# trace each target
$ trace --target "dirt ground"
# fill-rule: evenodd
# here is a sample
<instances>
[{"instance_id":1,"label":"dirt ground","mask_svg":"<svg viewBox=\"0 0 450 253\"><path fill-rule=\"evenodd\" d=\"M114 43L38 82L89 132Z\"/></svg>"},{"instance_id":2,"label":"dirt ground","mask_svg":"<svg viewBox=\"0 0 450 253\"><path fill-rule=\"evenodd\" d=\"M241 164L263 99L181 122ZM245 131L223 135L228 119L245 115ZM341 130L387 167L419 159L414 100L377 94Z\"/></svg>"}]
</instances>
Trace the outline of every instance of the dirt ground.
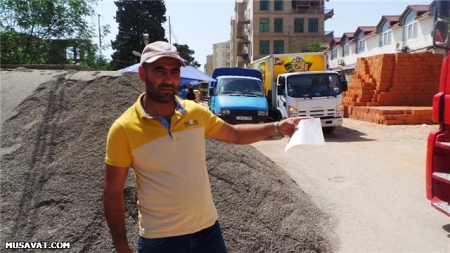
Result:
<instances>
[{"instance_id":1,"label":"dirt ground","mask_svg":"<svg viewBox=\"0 0 450 253\"><path fill-rule=\"evenodd\" d=\"M60 77L42 84L19 104L1 126L1 250L6 253L5 242L28 241L71 242L71 249L63 252L114 252L102 208L103 167L106 135L111 124L124 110L134 103L143 88L136 74L130 73L119 77L103 76L87 81ZM334 233L335 220L315 206L308 195L277 165L250 145L239 146L207 140L207 163L214 197L229 252L336 252L340 248ZM128 234L130 245L137 246L137 224L136 191L133 176L131 172L125 188ZM167 154L175 158L177 154Z\"/></svg>"}]
</instances>

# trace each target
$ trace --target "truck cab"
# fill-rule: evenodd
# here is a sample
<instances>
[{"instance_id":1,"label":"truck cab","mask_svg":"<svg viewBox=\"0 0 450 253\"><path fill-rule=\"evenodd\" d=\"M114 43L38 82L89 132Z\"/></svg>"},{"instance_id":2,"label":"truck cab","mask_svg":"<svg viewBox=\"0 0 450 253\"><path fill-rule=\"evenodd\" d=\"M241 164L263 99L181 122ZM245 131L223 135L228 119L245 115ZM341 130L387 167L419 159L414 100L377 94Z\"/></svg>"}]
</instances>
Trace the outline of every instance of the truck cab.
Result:
<instances>
[{"instance_id":1,"label":"truck cab","mask_svg":"<svg viewBox=\"0 0 450 253\"><path fill-rule=\"evenodd\" d=\"M433 106L432 117L433 121L439 124L439 129L430 132L428 138L426 156L426 198L431 201L431 206L450 217L450 41L449 30L450 10L449 1L437 1L436 3L436 9L435 16L438 17L435 23L433 38L433 43L435 47L445 49L445 53L441 73L439 92L433 98Z\"/></svg>"},{"instance_id":2,"label":"truck cab","mask_svg":"<svg viewBox=\"0 0 450 253\"><path fill-rule=\"evenodd\" d=\"M249 69L237 68L221 68L215 69L212 76L216 81L211 82L210 86L208 106L211 111L230 124L251 123L260 123L268 121L268 108L267 101L264 95L264 89L259 71Z\"/></svg>"},{"instance_id":3,"label":"truck cab","mask_svg":"<svg viewBox=\"0 0 450 253\"><path fill-rule=\"evenodd\" d=\"M202 99L206 99L208 98L207 95L209 84L209 82L205 81L201 81L200 84L199 89L198 89L202 96Z\"/></svg>"},{"instance_id":4,"label":"truck cab","mask_svg":"<svg viewBox=\"0 0 450 253\"><path fill-rule=\"evenodd\" d=\"M277 112L276 120L292 117L303 116L310 116L320 118L324 133L332 133L337 127L342 125L343 114L342 101L342 92L347 90L347 82L341 80L339 73L332 71L312 71L310 72L305 72L281 74L277 77L276 92L272 98L276 100Z\"/></svg>"}]
</instances>

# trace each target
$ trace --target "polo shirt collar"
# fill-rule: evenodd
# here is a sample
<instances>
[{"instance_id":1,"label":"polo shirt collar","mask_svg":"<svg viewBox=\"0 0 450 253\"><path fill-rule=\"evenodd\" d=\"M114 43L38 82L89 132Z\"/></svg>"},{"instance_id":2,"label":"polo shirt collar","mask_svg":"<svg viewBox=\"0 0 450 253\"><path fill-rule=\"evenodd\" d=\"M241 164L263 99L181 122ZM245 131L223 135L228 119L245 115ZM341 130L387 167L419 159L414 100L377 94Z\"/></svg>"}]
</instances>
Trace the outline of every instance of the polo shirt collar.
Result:
<instances>
[{"instance_id":1,"label":"polo shirt collar","mask_svg":"<svg viewBox=\"0 0 450 253\"><path fill-rule=\"evenodd\" d=\"M142 104L142 102L141 102L145 93L144 91L138 98L135 105L136 105L137 111L138 114L140 118L156 118L158 117L154 117L146 113ZM178 97L176 96L174 100L176 104L176 108L175 115L177 115L179 114L180 116L185 114L185 109L182 105Z\"/></svg>"}]
</instances>

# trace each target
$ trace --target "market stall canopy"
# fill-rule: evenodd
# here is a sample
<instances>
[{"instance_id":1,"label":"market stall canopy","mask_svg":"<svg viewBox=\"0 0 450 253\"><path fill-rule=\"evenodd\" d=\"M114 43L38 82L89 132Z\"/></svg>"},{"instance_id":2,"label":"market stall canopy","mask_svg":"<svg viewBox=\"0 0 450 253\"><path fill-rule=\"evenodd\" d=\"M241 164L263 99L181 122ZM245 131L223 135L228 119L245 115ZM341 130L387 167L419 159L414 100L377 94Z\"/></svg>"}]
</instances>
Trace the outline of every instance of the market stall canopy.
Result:
<instances>
[{"instance_id":1,"label":"market stall canopy","mask_svg":"<svg viewBox=\"0 0 450 253\"><path fill-rule=\"evenodd\" d=\"M181 70L180 77L186 79L191 79L199 81L214 81L215 79L201 71L191 66L187 65L186 67L181 67L180 72ZM135 64L127 67L119 70L119 71L124 72L136 72L137 74L140 63Z\"/></svg>"},{"instance_id":2,"label":"market stall canopy","mask_svg":"<svg viewBox=\"0 0 450 253\"><path fill-rule=\"evenodd\" d=\"M183 78L181 78L179 84L181 86L193 86L197 87L200 86L201 82L200 84L199 80Z\"/></svg>"}]
</instances>

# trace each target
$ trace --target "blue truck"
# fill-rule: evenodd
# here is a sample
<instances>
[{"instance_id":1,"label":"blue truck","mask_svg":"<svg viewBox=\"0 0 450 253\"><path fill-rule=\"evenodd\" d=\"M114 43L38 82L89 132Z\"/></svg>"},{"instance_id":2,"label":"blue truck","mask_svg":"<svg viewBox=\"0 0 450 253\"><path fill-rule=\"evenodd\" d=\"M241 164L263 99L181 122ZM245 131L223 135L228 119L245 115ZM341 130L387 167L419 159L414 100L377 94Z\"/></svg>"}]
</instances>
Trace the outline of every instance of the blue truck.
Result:
<instances>
[{"instance_id":1,"label":"blue truck","mask_svg":"<svg viewBox=\"0 0 450 253\"><path fill-rule=\"evenodd\" d=\"M211 111L230 124L251 123L260 123L268 121L268 104L265 95L265 90L262 81L262 75L260 71L251 69L239 68L215 68L211 76L215 81L210 82L208 94L208 106Z\"/></svg>"}]
</instances>

